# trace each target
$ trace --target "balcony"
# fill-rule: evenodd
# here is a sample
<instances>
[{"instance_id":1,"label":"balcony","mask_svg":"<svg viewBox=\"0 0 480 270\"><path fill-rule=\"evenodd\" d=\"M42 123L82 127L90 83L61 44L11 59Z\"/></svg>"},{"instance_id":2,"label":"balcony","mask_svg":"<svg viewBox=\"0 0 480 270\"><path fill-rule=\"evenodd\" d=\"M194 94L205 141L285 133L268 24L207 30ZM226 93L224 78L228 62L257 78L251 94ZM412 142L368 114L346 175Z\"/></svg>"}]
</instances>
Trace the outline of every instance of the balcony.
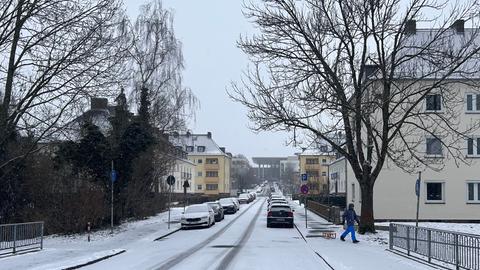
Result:
<instances>
[{"instance_id":1,"label":"balcony","mask_svg":"<svg viewBox=\"0 0 480 270\"><path fill-rule=\"evenodd\" d=\"M321 169L321 165L319 164L306 164L305 166L305 170L310 171L316 170L320 170Z\"/></svg>"},{"instance_id":2,"label":"balcony","mask_svg":"<svg viewBox=\"0 0 480 270\"><path fill-rule=\"evenodd\" d=\"M204 165L204 169L207 170L219 170L219 164L211 164L205 163Z\"/></svg>"}]
</instances>

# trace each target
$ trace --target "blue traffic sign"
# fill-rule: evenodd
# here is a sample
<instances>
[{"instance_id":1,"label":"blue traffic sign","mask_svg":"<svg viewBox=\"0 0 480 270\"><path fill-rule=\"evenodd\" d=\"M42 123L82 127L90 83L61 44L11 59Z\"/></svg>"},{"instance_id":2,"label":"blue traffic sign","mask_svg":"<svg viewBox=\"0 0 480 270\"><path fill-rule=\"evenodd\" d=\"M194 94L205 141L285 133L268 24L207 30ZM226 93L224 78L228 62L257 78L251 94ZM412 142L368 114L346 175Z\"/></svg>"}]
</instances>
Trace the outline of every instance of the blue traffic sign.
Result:
<instances>
[{"instance_id":1,"label":"blue traffic sign","mask_svg":"<svg viewBox=\"0 0 480 270\"><path fill-rule=\"evenodd\" d=\"M308 176L305 172L305 174L302 174L301 177L302 181L308 181Z\"/></svg>"},{"instance_id":2,"label":"blue traffic sign","mask_svg":"<svg viewBox=\"0 0 480 270\"><path fill-rule=\"evenodd\" d=\"M418 198L420 195L420 179L417 179L415 185L415 193Z\"/></svg>"},{"instance_id":3,"label":"blue traffic sign","mask_svg":"<svg viewBox=\"0 0 480 270\"><path fill-rule=\"evenodd\" d=\"M308 194L309 190L308 186L304 184L304 185L301 186L300 190L302 194Z\"/></svg>"},{"instance_id":4,"label":"blue traffic sign","mask_svg":"<svg viewBox=\"0 0 480 270\"><path fill-rule=\"evenodd\" d=\"M111 173L111 179L112 183L116 181L117 179L117 172L114 170L112 170Z\"/></svg>"}]
</instances>

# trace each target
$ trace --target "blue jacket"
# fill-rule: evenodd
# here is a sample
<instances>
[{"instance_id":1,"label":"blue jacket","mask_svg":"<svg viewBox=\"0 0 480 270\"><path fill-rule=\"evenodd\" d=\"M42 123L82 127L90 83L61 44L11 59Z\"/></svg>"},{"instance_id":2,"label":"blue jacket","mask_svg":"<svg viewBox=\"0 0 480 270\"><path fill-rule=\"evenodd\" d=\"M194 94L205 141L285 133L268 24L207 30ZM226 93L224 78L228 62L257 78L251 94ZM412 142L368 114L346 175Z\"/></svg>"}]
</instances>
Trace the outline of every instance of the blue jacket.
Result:
<instances>
[{"instance_id":1,"label":"blue jacket","mask_svg":"<svg viewBox=\"0 0 480 270\"><path fill-rule=\"evenodd\" d=\"M357 216L355 211L352 209L347 209L343 214L343 223L347 222L347 226L352 226L355 224L355 220L358 224L359 222L359 220Z\"/></svg>"}]
</instances>

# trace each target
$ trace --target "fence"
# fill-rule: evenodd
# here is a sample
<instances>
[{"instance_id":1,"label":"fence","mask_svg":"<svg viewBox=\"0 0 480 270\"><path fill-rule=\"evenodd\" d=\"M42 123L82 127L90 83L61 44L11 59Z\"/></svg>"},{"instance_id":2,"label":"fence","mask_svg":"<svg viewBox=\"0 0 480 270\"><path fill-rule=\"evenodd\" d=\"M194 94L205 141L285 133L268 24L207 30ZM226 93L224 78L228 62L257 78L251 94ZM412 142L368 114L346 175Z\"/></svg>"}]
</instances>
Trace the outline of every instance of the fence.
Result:
<instances>
[{"instance_id":1,"label":"fence","mask_svg":"<svg viewBox=\"0 0 480 270\"><path fill-rule=\"evenodd\" d=\"M340 224L341 222L341 210L339 207L333 206L330 207L326 205L321 204L317 202L308 200L307 203L307 209L308 209L326 219L331 222L335 224Z\"/></svg>"},{"instance_id":2,"label":"fence","mask_svg":"<svg viewBox=\"0 0 480 270\"><path fill-rule=\"evenodd\" d=\"M0 225L0 255L4 255L12 253L14 254L18 252L31 250L36 249L43 249L43 238L44 222L31 222L29 223L7 224Z\"/></svg>"},{"instance_id":3,"label":"fence","mask_svg":"<svg viewBox=\"0 0 480 270\"><path fill-rule=\"evenodd\" d=\"M390 250L397 250L402 252L406 252L409 256L413 254L421 255L416 257L425 260L429 262L436 261L445 263L453 266L458 269L480 270L480 235L467 234L449 231L418 227L400 224L391 223L389 230L389 246Z\"/></svg>"}]
</instances>

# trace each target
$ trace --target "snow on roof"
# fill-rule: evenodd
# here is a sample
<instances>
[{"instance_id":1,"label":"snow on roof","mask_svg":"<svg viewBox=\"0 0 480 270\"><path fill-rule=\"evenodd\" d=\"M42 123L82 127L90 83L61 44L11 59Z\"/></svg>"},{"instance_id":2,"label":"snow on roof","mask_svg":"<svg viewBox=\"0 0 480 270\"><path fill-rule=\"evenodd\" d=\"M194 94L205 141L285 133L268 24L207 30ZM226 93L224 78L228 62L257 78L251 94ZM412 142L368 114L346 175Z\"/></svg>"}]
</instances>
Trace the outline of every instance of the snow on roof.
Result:
<instances>
[{"instance_id":1,"label":"snow on roof","mask_svg":"<svg viewBox=\"0 0 480 270\"><path fill-rule=\"evenodd\" d=\"M212 138L211 133L203 134L191 134L187 133L187 134L177 134L169 136L169 139L171 143L178 147L180 146L184 150L190 155L227 155L224 148L219 147L216 143Z\"/></svg>"}]
</instances>

